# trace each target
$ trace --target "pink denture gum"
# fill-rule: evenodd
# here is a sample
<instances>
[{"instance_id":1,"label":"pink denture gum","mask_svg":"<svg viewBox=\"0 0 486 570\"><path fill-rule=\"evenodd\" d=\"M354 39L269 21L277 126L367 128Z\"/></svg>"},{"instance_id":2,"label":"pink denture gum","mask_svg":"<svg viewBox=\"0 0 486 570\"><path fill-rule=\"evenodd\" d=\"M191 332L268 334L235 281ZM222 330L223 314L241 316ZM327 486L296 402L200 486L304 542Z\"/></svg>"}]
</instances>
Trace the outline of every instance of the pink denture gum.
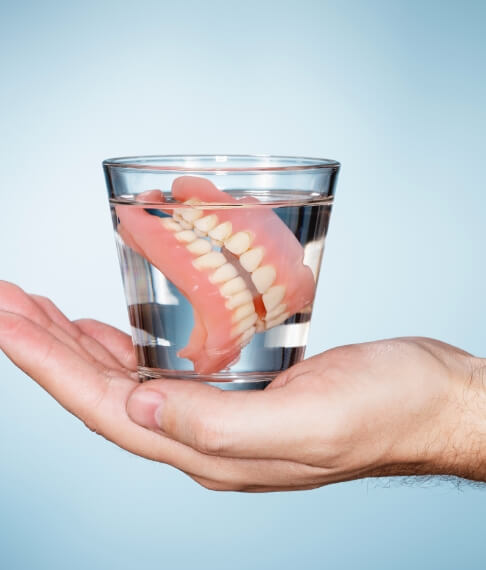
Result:
<instances>
[{"instance_id":1,"label":"pink denture gum","mask_svg":"<svg viewBox=\"0 0 486 570\"><path fill-rule=\"evenodd\" d=\"M168 217L160 218L141 208L117 207L119 222L118 231L126 245L141 255L161 271L164 275L192 304L194 315L194 326L187 345L177 355L192 360L196 373L209 374L220 371L236 361L243 347L250 342L255 334L277 326L296 313L310 307L315 294L315 281L311 269L303 263L304 250L292 232L270 207L266 207L254 197L238 199L218 189L208 179L182 175L172 183L172 196L182 206L165 208ZM139 201L165 204L161 191L153 190L138 196ZM232 206L220 208L215 204Z\"/></svg>"}]
</instances>

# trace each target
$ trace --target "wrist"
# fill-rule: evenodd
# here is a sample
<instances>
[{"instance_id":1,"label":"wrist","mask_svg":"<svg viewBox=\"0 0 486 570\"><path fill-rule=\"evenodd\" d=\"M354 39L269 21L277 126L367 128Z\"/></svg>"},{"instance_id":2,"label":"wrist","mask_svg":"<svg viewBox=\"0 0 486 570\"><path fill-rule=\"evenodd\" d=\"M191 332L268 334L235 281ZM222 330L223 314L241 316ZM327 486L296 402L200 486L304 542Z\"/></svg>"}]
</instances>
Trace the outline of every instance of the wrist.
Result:
<instances>
[{"instance_id":1,"label":"wrist","mask_svg":"<svg viewBox=\"0 0 486 570\"><path fill-rule=\"evenodd\" d=\"M432 367L429 361L426 374L404 405L403 421L398 433L390 432L391 442L387 451L371 475L377 476L400 475L451 475L486 482L486 359L475 358L450 346L427 341L427 349L437 357Z\"/></svg>"},{"instance_id":2,"label":"wrist","mask_svg":"<svg viewBox=\"0 0 486 570\"><path fill-rule=\"evenodd\" d=\"M452 418L448 444L444 454L445 466L449 465L451 474L469 479L486 482L486 359L469 357L464 368L464 373L456 388L455 398L450 413Z\"/></svg>"}]
</instances>

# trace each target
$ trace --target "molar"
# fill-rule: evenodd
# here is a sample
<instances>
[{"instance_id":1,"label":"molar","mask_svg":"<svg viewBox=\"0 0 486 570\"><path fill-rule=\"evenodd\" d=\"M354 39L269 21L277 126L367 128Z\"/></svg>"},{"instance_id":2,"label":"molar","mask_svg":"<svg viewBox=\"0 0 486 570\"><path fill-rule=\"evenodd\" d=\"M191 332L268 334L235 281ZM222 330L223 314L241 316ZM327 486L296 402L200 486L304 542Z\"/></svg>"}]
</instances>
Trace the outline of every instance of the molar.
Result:
<instances>
[{"instance_id":1,"label":"molar","mask_svg":"<svg viewBox=\"0 0 486 570\"><path fill-rule=\"evenodd\" d=\"M245 304L238 307L233 313L233 314L232 318L233 322L237 322L241 320L242 318L246 317L255 311L253 302L250 302Z\"/></svg>"},{"instance_id":2,"label":"molar","mask_svg":"<svg viewBox=\"0 0 486 570\"><path fill-rule=\"evenodd\" d=\"M209 236L220 246L224 240L228 238L231 234L232 226L231 222L227 221L218 225L213 229L209 232Z\"/></svg>"},{"instance_id":3,"label":"molar","mask_svg":"<svg viewBox=\"0 0 486 570\"><path fill-rule=\"evenodd\" d=\"M251 235L247 231L242 231L234 234L227 239L224 244L225 248L229 250L232 253L239 256L248 250L250 246L251 242Z\"/></svg>"},{"instance_id":4,"label":"molar","mask_svg":"<svg viewBox=\"0 0 486 570\"><path fill-rule=\"evenodd\" d=\"M263 302L267 313L271 311L280 304L284 297L286 288L282 285L277 285L271 287L262 297Z\"/></svg>"},{"instance_id":5,"label":"molar","mask_svg":"<svg viewBox=\"0 0 486 570\"><path fill-rule=\"evenodd\" d=\"M244 289L244 290L229 298L225 305L228 309L232 310L242 305L247 303L252 302L253 298L251 294L248 289Z\"/></svg>"},{"instance_id":6,"label":"molar","mask_svg":"<svg viewBox=\"0 0 486 570\"><path fill-rule=\"evenodd\" d=\"M193 260L193 264L196 268L200 270L205 269L215 269L221 266L226 263L226 259L222 253L214 251L209 252Z\"/></svg>"},{"instance_id":7,"label":"molar","mask_svg":"<svg viewBox=\"0 0 486 570\"><path fill-rule=\"evenodd\" d=\"M291 313L287 312L274 319L266 322L266 328L267 330L274 327L279 325L289 318L290 314Z\"/></svg>"},{"instance_id":8,"label":"molar","mask_svg":"<svg viewBox=\"0 0 486 570\"><path fill-rule=\"evenodd\" d=\"M212 250L211 245L208 240L199 238L186 246L189 251L195 255L203 255L208 253Z\"/></svg>"},{"instance_id":9,"label":"molar","mask_svg":"<svg viewBox=\"0 0 486 570\"><path fill-rule=\"evenodd\" d=\"M229 297L245 289L246 285L242 277L238 276L228 281L220 288L220 291L224 297Z\"/></svg>"},{"instance_id":10,"label":"molar","mask_svg":"<svg viewBox=\"0 0 486 570\"><path fill-rule=\"evenodd\" d=\"M287 309L287 304L283 303L281 303L276 307L265 315L265 320L269 321L269 322L275 319Z\"/></svg>"},{"instance_id":11,"label":"molar","mask_svg":"<svg viewBox=\"0 0 486 570\"><path fill-rule=\"evenodd\" d=\"M166 218L162 218L161 221L162 226L166 229L170 231L176 232L182 230L182 228L179 223L175 221L172 217L168 217Z\"/></svg>"},{"instance_id":12,"label":"molar","mask_svg":"<svg viewBox=\"0 0 486 570\"><path fill-rule=\"evenodd\" d=\"M186 229L173 234L178 241L186 243L190 243L195 240L197 236L196 235L193 231Z\"/></svg>"},{"instance_id":13,"label":"molar","mask_svg":"<svg viewBox=\"0 0 486 570\"><path fill-rule=\"evenodd\" d=\"M231 334L231 339L239 335L244 332L247 328L253 327L254 323L257 321L258 317L256 313L254 313L243 319L232 329Z\"/></svg>"},{"instance_id":14,"label":"molar","mask_svg":"<svg viewBox=\"0 0 486 570\"><path fill-rule=\"evenodd\" d=\"M271 286L274 282L276 277L276 271L273 265L266 265L256 269L251 275L251 278L255 286L259 293L265 293Z\"/></svg>"},{"instance_id":15,"label":"molar","mask_svg":"<svg viewBox=\"0 0 486 570\"><path fill-rule=\"evenodd\" d=\"M195 228L204 235L206 235L214 228L218 225L218 219L216 215L212 214L211 215L205 216L195 221Z\"/></svg>"},{"instance_id":16,"label":"molar","mask_svg":"<svg viewBox=\"0 0 486 570\"><path fill-rule=\"evenodd\" d=\"M264 252L264 248L261 246L254 248L250 249L241 255L239 259L240 263L245 270L251 273L258 267L262 260Z\"/></svg>"},{"instance_id":17,"label":"molar","mask_svg":"<svg viewBox=\"0 0 486 570\"><path fill-rule=\"evenodd\" d=\"M182 217L185 221L189 223L193 223L204 215L203 211L201 210L196 209L192 208L184 208L181 213Z\"/></svg>"},{"instance_id":18,"label":"molar","mask_svg":"<svg viewBox=\"0 0 486 570\"><path fill-rule=\"evenodd\" d=\"M225 264L218 268L215 272L211 274L209 278L210 282L215 284L224 282L228 281L232 279L238 275L238 273L235 267L229 263L225 263Z\"/></svg>"},{"instance_id":19,"label":"molar","mask_svg":"<svg viewBox=\"0 0 486 570\"><path fill-rule=\"evenodd\" d=\"M248 344L251 340L256 331L256 327L252 326L244 331L240 338L239 337L238 341L242 346L242 348Z\"/></svg>"}]
</instances>

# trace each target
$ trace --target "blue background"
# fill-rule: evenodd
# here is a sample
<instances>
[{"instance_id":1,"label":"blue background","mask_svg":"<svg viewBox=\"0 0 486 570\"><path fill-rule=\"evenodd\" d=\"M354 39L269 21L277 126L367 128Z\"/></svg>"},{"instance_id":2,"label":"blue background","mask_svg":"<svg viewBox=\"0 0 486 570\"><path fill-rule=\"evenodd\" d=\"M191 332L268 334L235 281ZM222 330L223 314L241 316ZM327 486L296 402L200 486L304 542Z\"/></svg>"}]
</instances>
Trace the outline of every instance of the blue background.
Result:
<instances>
[{"instance_id":1,"label":"blue background","mask_svg":"<svg viewBox=\"0 0 486 570\"><path fill-rule=\"evenodd\" d=\"M486 11L484 2L389 1L351 2L225 2L0 2L0 154L2 278L20 283L26 290L51 296L71 318L91 316L128 329L100 161L107 156L150 153L273 153L327 156L343 162L322 272L308 354L339 344L400 335L431 335L485 357L484 253L486 200L484 174ZM4 358L0 358L0 567L7 569L238 569L257 568L484 569L486 550L484 531L486 499L484 488L443 482L365 481L336 485L309 492L266 495L219 494L204 490L172 468L132 456L95 436Z\"/></svg>"}]
</instances>

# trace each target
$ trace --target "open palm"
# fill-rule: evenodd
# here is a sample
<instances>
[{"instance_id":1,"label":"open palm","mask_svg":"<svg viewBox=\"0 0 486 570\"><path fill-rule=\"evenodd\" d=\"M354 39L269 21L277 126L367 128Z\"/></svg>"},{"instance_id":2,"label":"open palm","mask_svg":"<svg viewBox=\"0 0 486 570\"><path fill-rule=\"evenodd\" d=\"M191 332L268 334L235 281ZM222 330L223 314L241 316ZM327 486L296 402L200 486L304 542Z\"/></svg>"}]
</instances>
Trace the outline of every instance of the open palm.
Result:
<instances>
[{"instance_id":1,"label":"open palm","mask_svg":"<svg viewBox=\"0 0 486 570\"><path fill-rule=\"evenodd\" d=\"M0 282L0 346L10 359L92 430L135 454L177 467L210 489L258 491L308 489L334 482L374 475L429 473L452 473L483 479L486 474L471 463L485 443L473 437L476 418L484 417L485 395L477 370L484 370L484 362L454 347L429 339L413 338L389 340L337 348L307 359L284 372L262 392L225 392L201 383L172 380L154 380L140 385L136 371L136 358L130 337L117 329L94 320L69 321L49 299L28 294L10 283Z\"/></svg>"}]
</instances>

